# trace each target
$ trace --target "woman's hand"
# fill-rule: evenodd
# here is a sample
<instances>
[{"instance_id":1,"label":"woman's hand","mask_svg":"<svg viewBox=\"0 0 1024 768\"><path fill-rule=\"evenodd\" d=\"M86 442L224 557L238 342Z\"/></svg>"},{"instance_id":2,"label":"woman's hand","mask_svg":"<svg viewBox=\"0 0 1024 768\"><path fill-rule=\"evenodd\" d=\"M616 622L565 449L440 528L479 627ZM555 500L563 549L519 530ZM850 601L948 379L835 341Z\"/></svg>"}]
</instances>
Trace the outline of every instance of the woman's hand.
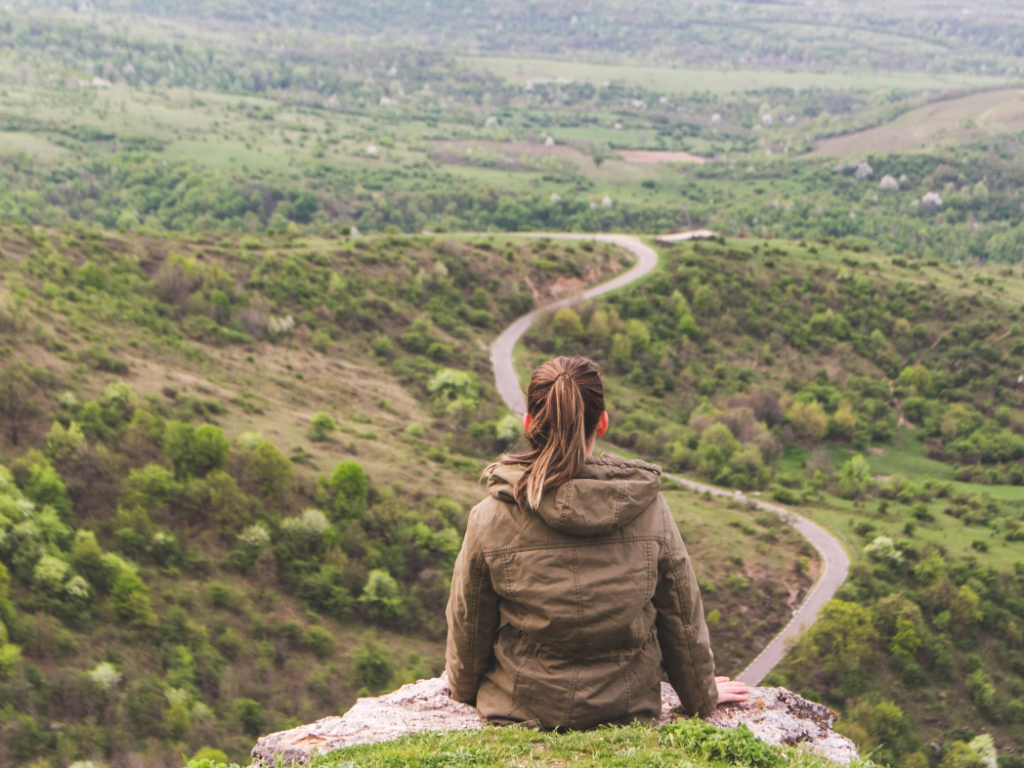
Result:
<instances>
[{"instance_id":1,"label":"woman's hand","mask_svg":"<svg viewBox=\"0 0 1024 768\"><path fill-rule=\"evenodd\" d=\"M744 702L747 700L748 689L747 685L739 681L733 681L728 677L720 676L715 678L718 691L718 703L735 702Z\"/></svg>"}]
</instances>

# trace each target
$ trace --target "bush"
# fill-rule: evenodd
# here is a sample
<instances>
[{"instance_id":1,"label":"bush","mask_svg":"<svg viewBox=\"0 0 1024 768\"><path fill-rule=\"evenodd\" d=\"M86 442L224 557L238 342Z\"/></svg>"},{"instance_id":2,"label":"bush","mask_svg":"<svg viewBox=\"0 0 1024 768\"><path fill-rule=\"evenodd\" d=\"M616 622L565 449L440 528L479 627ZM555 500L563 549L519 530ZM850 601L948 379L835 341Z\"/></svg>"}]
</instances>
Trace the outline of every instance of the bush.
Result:
<instances>
[{"instance_id":1,"label":"bush","mask_svg":"<svg viewBox=\"0 0 1024 768\"><path fill-rule=\"evenodd\" d=\"M394 669L391 663L391 654L387 649L372 639L368 639L356 648L352 657L351 667L353 676L357 683L374 693L382 691L390 682L394 674Z\"/></svg>"},{"instance_id":2,"label":"bush","mask_svg":"<svg viewBox=\"0 0 1024 768\"><path fill-rule=\"evenodd\" d=\"M151 628L157 626L157 618L152 608L148 589L136 573L126 567L120 571L113 584L111 594L114 607L118 615L135 627L144 628Z\"/></svg>"},{"instance_id":3,"label":"bush","mask_svg":"<svg viewBox=\"0 0 1024 768\"><path fill-rule=\"evenodd\" d=\"M327 659L333 654L335 644L333 636L325 630L320 627L315 626L308 629L305 634L304 643L315 656L322 661Z\"/></svg>"},{"instance_id":4,"label":"bush","mask_svg":"<svg viewBox=\"0 0 1024 768\"><path fill-rule=\"evenodd\" d=\"M779 486L772 490L772 498L777 502L790 505L798 505L800 502L800 496L793 491L784 487Z\"/></svg>"},{"instance_id":5,"label":"bush","mask_svg":"<svg viewBox=\"0 0 1024 768\"><path fill-rule=\"evenodd\" d=\"M257 488L264 497L280 501L291 486L293 479L293 472L291 464L285 456L268 440L263 440L252 452L249 457L248 467L254 477Z\"/></svg>"},{"instance_id":6,"label":"bush","mask_svg":"<svg viewBox=\"0 0 1024 768\"><path fill-rule=\"evenodd\" d=\"M369 488L369 481L362 467L356 461L346 460L339 463L335 469L329 481L329 486L334 495L334 510L347 517L362 517L366 511Z\"/></svg>"},{"instance_id":7,"label":"bush","mask_svg":"<svg viewBox=\"0 0 1024 768\"><path fill-rule=\"evenodd\" d=\"M405 614L404 604L399 594L399 587L394 578L385 570L376 569L370 572L368 580L359 601L366 606L367 615L372 619L384 622L391 622Z\"/></svg>"},{"instance_id":8,"label":"bush","mask_svg":"<svg viewBox=\"0 0 1024 768\"><path fill-rule=\"evenodd\" d=\"M308 434L309 440L321 442L329 440L338 427L337 423L331 415L325 412L319 412L311 419Z\"/></svg>"},{"instance_id":9,"label":"bush","mask_svg":"<svg viewBox=\"0 0 1024 768\"><path fill-rule=\"evenodd\" d=\"M171 420L167 425L164 438L164 451L174 466L176 476L180 479L192 477L202 477L212 470L223 468L227 461L230 449L229 442L220 429L211 425L205 425L195 428L190 424Z\"/></svg>"},{"instance_id":10,"label":"bush","mask_svg":"<svg viewBox=\"0 0 1024 768\"><path fill-rule=\"evenodd\" d=\"M232 701L231 710L233 718L243 729L246 734L252 737L259 737L262 733L264 721L264 713L262 705L258 702L247 698L239 698Z\"/></svg>"},{"instance_id":11,"label":"bush","mask_svg":"<svg viewBox=\"0 0 1024 768\"><path fill-rule=\"evenodd\" d=\"M682 749L692 755L700 755L706 760L722 764L752 768L776 768L788 762L781 753L756 737L745 724L732 729L721 729L702 720L693 719L677 721L661 727L658 742Z\"/></svg>"}]
</instances>

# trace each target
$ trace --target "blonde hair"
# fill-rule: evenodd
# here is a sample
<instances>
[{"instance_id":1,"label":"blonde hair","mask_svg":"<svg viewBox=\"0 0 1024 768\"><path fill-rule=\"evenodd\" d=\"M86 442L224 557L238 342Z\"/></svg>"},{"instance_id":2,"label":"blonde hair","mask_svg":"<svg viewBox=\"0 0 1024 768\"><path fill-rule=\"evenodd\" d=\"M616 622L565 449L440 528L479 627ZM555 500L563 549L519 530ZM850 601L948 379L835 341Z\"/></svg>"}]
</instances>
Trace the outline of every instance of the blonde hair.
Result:
<instances>
[{"instance_id":1,"label":"blonde hair","mask_svg":"<svg viewBox=\"0 0 1024 768\"><path fill-rule=\"evenodd\" d=\"M531 448L527 452L504 455L498 463L525 465L525 470L512 489L517 502L525 508L536 510L545 491L558 487L577 476L585 464L587 439L595 433L598 423L605 408L601 373L596 364L585 358L558 357L541 365L533 372L527 392L527 408L532 420L525 437Z\"/></svg>"}]
</instances>

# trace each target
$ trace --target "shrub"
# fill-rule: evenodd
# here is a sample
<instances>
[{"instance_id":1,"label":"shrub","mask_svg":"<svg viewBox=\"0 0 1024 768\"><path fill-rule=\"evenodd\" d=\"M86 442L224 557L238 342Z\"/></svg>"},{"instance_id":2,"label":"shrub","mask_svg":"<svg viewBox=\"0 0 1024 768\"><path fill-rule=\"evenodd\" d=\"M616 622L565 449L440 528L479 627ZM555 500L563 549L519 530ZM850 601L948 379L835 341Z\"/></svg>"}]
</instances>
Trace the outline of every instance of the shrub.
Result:
<instances>
[{"instance_id":1,"label":"shrub","mask_svg":"<svg viewBox=\"0 0 1024 768\"><path fill-rule=\"evenodd\" d=\"M149 628L157 626L157 618L152 608L148 589L136 573L128 569L122 569L116 578L111 591L112 599L115 610L120 617L136 627L143 628Z\"/></svg>"},{"instance_id":2,"label":"shrub","mask_svg":"<svg viewBox=\"0 0 1024 768\"><path fill-rule=\"evenodd\" d=\"M403 615L405 611L404 605L399 593L399 587L394 578L385 570L378 569L370 571L367 583L359 600L366 608L367 615L372 619L385 622L393 621Z\"/></svg>"},{"instance_id":3,"label":"shrub","mask_svg":"<svg viewBox=\"0 0 1024 768\"><path fill-rule=\"evenodd\" d=\"M222 750L207 746L197 751L190 762L190 765L195 762L200 762L204 761L215 764L228 764L228 755ZM193 768L197 768L195 765Z\"/></svg>"},{"instance_id":4,"label":"shrub","mask_svg":"<svg viewBox=\"0 0 1024 768\"><path fill-rule=\"evenodd\" d=\"M174 466L176 476L180 479L192 477L202 477L212 470L222 468L226 463L230 449L230 444L220 429L211 425L203 425L197 428L183 422L171 421L167 424L164 440L164 450Z\"/></svg>"},{"instance_id":5,"label":"shrub","mask_svg":"<svg viewBox=\"0 0 1024 768\"><path fill-rule=\"evenodd\" d=\"M250 454L248 465L260 493L266 498L280 501L291 486L293 479L293 472L291 464L285 456L268 440L263 440Z\"/></svg>"},{"instance_id":6,"label":"shrub","mask_svg":"<svg viewBox=\"0 0 1024 768\"><path fill-rule=\"evenodd\" d=\"M263 706L257 701L246 698L239 698L232 701L231 708L232 716L239 724L247 735L254 737L259 737L263 729L264 717Z\"/></svg>"},{"instance_id":7,"label":"shrub","mask_svg":"<svg viewBox=\"0 0 1024 768\"><path fill-rule=\"evenodd\" d=\"M329 481L329 486L334 495L334 510L347 517L362 517L365 513L368 499L369 481L362 467L356 461L346 460L339 463L335 469Z\"/></svg>"},{"instance_id":8,"label":"shrub","mask_svg":"<svg viewBox=\"0 0 1024 768\"><path fill-rule=\"evenodd\" d=\"M46 454L51 460L59 462L68 462L74 458L85 441L81 427L77 422L73 422L66 428L59 422L54 421L46 440Z\"/></svg>"},{"instance_id":9,"label":"shrub","mask_svg":"<svg viewBox=\"0 0 1024 768\"><path fill-rule=\"evenodd\" d=\"M150 511L163 507L175 496L182 491L182 485L176 482L172 472L161 466L154 463L138 469L132 470L122 484L121 503L125 508L137 508Z\"/></svg>"},{"instance_id":10,"label":"shrub","mask_svg":"<svg viewBox=\"0 0 1024 768\"><path fill-rule=\"evenodd\" d=\"M321 660L325 660L333 654L335 645L333 636L325 630L320 627L313 626L307 630L304 637L304 643L315 656Z\"/></svg>"},{"instance_id":11,"label":"shrub","mask_svg":"<svg viewBox=\"0 0 1024 768\"><path fill-rule=\"evenodd\" d=\"M788 762L781 753L753 735L745 724L732 729L720 729L704 720L680 720L662 727L659 733L659 742L684 750L691 755L699 755L709 761L722 764L752 768L776 768Z\"/></svg>"},{"instance_id":12,"label":"shrub","mask_svg":"<svg viewBox=\"0 0 1024 768\"><path fill-rule=\"evenodd\" d=\"M793 505L798 505L800 502L800 496L793 491L784 487L779 486L772 490L772 497L774 500L784 504Z\"/></svg>"},{"instance_id":13,"label":"shrub","mask_svg":"<svg viewBox=\"0 0 1024 768\"><path fill-rule=\"evenodd\" d=\"M337 423L331 415L325 412L319 412L311 419L308 434L309 439L313 441L329 441L331 437L338 427Z\"/></svg>"},{"instance_id":14,"label":"shrub","mask_svg":"<svg viewBox=\"0 0 1024 768\"><path fill-rule=\"evenodd\" d=\"M379 692L385 688L391 680L394 674L390 652L377 642L370 638L355 648L352 658L351 667L353 676L357 683L374 693Z\"/></svg>"}]
</instances>

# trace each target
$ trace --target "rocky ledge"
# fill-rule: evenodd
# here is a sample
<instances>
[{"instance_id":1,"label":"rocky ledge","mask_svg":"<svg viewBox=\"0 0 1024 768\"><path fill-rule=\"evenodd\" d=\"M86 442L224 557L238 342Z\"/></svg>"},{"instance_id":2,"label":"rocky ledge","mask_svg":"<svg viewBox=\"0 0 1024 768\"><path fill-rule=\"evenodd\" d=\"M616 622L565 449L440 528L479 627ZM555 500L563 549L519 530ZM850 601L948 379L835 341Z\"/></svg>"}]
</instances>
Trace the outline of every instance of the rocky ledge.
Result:
<instances>
[{"instance_id":1,"label":"rocky ledge","mask_svg":"<svg viewBox=\"0 0 1024 768\"><path fill-rule=\"evenodd\" d=\"M481 729L485 724L474 708L449 699L447 682L443 677L420 681L378 698L360 699L344 716L325 718L314 723L260 738L252 752L255 767L274 768L307 763L311 756L350 746L388 741L411 733ZM853 742L831 729L837 715L825 706L808 701L784 688L754 688L747 703L721 705L708 720L723 729L745 724L759 738L772 745L797 746L811 750L836 763L846 764L858 756ZM677 719L679 701L671 687L662 684L663 711L661 724Z\"/></svg>"}]
</instances>

